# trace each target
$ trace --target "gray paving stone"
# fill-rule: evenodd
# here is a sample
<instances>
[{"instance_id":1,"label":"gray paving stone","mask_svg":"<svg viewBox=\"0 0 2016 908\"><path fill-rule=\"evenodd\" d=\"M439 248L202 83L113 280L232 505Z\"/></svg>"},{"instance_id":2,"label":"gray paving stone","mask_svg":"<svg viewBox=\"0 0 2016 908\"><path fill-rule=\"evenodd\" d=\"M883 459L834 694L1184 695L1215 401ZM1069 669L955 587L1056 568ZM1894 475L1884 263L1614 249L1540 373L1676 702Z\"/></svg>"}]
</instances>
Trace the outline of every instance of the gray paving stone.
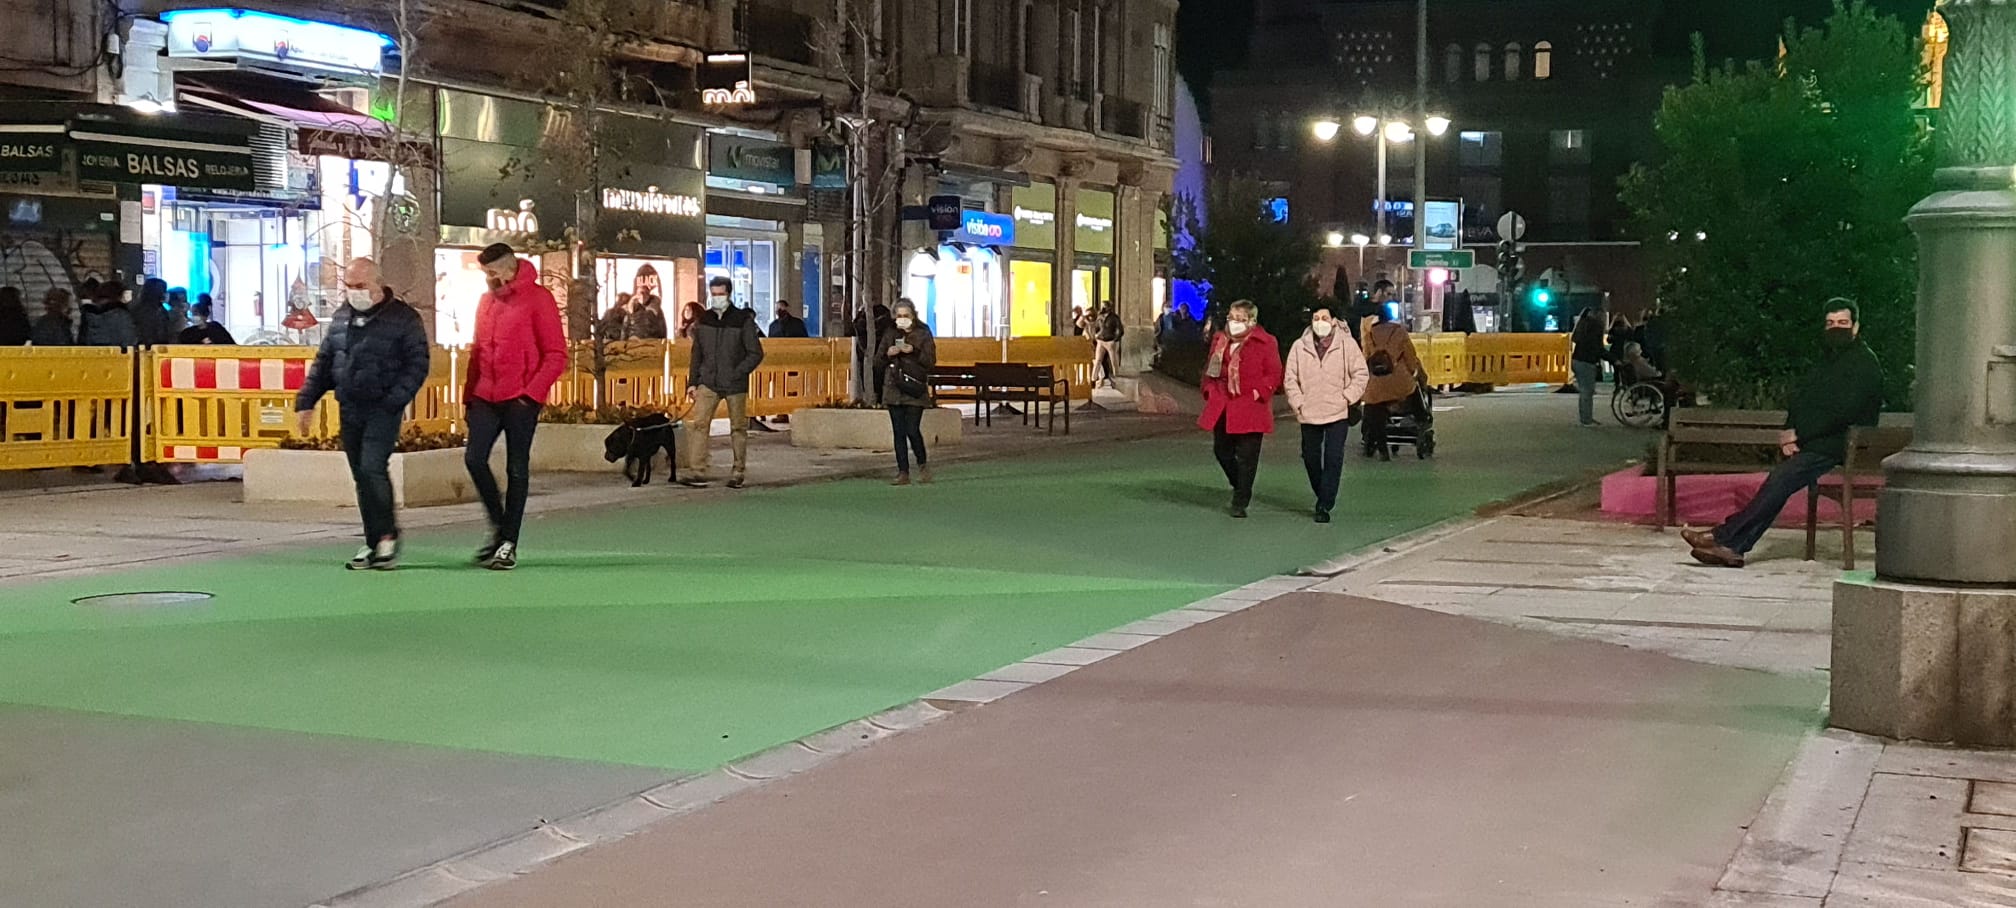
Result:
<instances>
[{"instance_id":1,"label":"gray paving stone","mask_svg":"<svg viewBox=\"0 0 2016 908\"><path fill-rule=\"evenodd\" d=\"M946 711L919 700L883 712L870 717L866 721L880 728L893 732L912 729L948 715Z\"/></svg>"},{"instance_id":2,"label":"gray paving stone","mask_svg":"<svg viewBox=\"0 0 2016 908\"><path fill-rule=\"evenodd\" d=\"M1034 662L1020 662L1000 668L981 676L980 680L991 681L1005 681L1029 684L1037 684L1052 680L1076 670L1080 666Z\"/></svg>"},{"instance_id":3,"label":"gray paving stone","mask_svg":"<svg viewBox=\"0 0 2016 908\"><path fill-rule=\"evenodd\" d=\"M798 742L793 742L771 748L741 761L729 764L726 768L729 772L760 782L789 776L811 768L826 760L828 755L813 750Z\"/></svg>"},{"instance_id":4,"label":"gray paving stone","mask_svg":"<svg viewBox=\"0 0 2016 908\"><path fill-rule=\"evenodd\" d=\"M557 824L555 828L563 835L592 844L622 838L642 829L658 820L674 816L674 812L659 806L641 797L632 797Z\"/></svg>"},{"instance_id":5,"label":"gray paving stone","mask_svg":"<svg viewBox=\"0 0 2016 908\"><path fill-rule=\"evenodd\" d=\"M1153 617L1154 620L1173 622L1189 626L1200 624L1223 617L1225 613L1213 610L1190 608L1186 607L1161 613Z\"/></svg>"},{"instance_id":6,"label":"gray paving stone","mask_svg":"<svg viewBox=\"0 0 2016 908\"><path fill-rule=\"evenodd\" d=\"M1823 908L1823 902L1821 898L1738 892L1716 891L1701 908Z\"/></svg>"},{"instance_id":7,"label":"gray paving stone","mask_svg":"<svg viewBox=\"0 0 2016 908\"><path fill-rule=\"evenodd\" d=\"M521 873L588 846L589 842L562 834L550 826L543 826L443 865L441 869L455 876L473 880L501 879Z\"/></svg>"},{"instance_id":8,"label":"gray paving stone","mask_svg":"<svg viewBox=\"0 0 2016 908\"><path fill-rule=\"evenodd\" d=\"M1105 649L1096 649L1074 646L1066 646L1030 657L1027 661L1032 662L1082 666L1094 663L1114 656L1118 651Z\"/></svg>"},{"instance_id":9,"label":"gray paving stone","mask_svg":"<svg viewBox=\"0 0 2016 908\"><path fill-rule=\"evenodd\" d=\"M716 771L659 786L642 793L642 797L657 805L675 812L683 812L709 805L753 787L755 782L723 771Z\"/></svg>"},{"instance_id":10,"label":"gray paving stone","mask_svg":"<svg viewBox=\"0 0 2016 908\"><path fill-rule=\"evenodd\" d=\"M1832 730L1813 734L1803 744L1745 836L1717 888L1743 892L1814 898L1827 896L1883 746L1878 739Z\"/></svg>"},{"instance_id":11,"label":"gray paving stone","mask_svg":"<svg viewBox=\"0 0 2016 908\"><path fill-rule=\"evenodd\" d=\"M1879 772L2016 783L2016 751L1984 751L1947 748L1917 744L1894 744L1886 749L1877 767Z\"/></svg>"},{"instance_id":12,"label":"gray paving stone","mask_svg":"<svg viewBox=\"0 0 2016 908\"><path fill-rule=\"evenodd\" d=\"M1139 620L1115 629L1115 633L1161 637L1178 632L1191 626L1190 623L1163 619L1159 617Z\"/></svg>"},{"instance_id":13,"label":"gray paving stone","mask_svg":"<svg viewBox=\"0 0 2016 908\"><path fill-rule=\"evenodd\" d=\"M1884 865L1850 863L1843 866L1834 890L1825 903L1825 908L2009 908L2016 903L2016 876L1985 873L1967 873L1954 870L1932 870Z\"/></svg>"},{"instance_id":14,"label":"gray paving stone","mask_svg":"<svg viewBox=\"0 0 2016 908\"><path fill-rule=\"evenodd\" d=\"M1071 645L1075 647L1119 651L1129 650L1153 642L1160 637L1154 636L1114 632L1108 632L1088 637Z\"/></svg>"},{"instance_id":15,"label":"gray paving stone","mask_svg":"<svg viewBox=\"0 0 2016 908\"><path fill-rule=\"evenodd\" d=\"M816 753L831 756L850 752L873 743L893 733L864 719L852 722L808 736L800 741L800 745Z\"/></svg>"},{"instance_id":16,"label":"gray paving stone","mask_svg":"<svg viewBox=\"0 0 2016 908\"><path fill-rule=\"evenodd\" d=\"M2016 784L2000 782L1976 781L1973 786L1967 810L1970 814L1986 814L2016 817Z\"/></svg>"},{"instance_id":17,"label":"gray paving stone","mask_svg":"<svg viewBox=\"0 0 2016 908\"><path fill-rule=\"evenodd\" d=\"M1965 871L1978 872L1988 872L2016 875L2016 830L1970 829L1967 834L1960 868Z\"/></svg>"},{"instance_id":18,"label":"gray paving stone","mask_svg":"<svg viewBox=\"0 0 2016 908\"><path fill-rule=\"evenodd\" d=\"M1963 780L1878 773L1873 777L1860 814L1843 855L1844 862L1944 870L1959 868L1961 837L1961 818L1967 801L1968 783Z\"/></svg>"},{"instance_id":19,"label":"gray paving stone","mask_svg":"<svg viewBox=\"0 0 2016 908\"><path fill-rule=\"evenodd\" d=\"M472 890L491 880L471 879L437 868L417 872L380 885L360 890L323 902L319 908L424 908Z\"/></svg>"},{"instance_id":20,"label":"gray paving stone","mask_svg":"<svg viewBox=\"0 0 2016 908\"><path fill-rule=\"evenodd\" d=\"M925 696L925 700L962 702L978 704L988 703L1029 687L1027 683L975 679L958 683Z\"/></svg>"},{"instance_id":21,"label":"gray paving stone","mask_svg":"<svg viewBox=\"0 0 2016 908\"><path fill-rule=\"evenodd\" d=\"M1246 599L1229 599L1222 596L1217 596L1185 606L1189 609L1214 611L1222 613L1235 613L1252 607L1266 600Z\"/></svg>"}]
</instances>

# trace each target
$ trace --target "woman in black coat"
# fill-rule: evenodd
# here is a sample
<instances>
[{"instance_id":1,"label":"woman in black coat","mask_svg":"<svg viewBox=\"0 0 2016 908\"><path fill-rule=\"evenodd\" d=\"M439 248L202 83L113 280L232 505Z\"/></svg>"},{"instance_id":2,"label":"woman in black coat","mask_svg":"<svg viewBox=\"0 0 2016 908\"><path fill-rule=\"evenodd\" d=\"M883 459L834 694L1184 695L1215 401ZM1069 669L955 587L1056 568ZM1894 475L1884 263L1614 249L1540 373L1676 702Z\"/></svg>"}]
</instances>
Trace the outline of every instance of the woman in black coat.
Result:
<instances>
[{"instance_id":1,"label":"woman in black coat","mask_svg":"<svg viewBox=\"0 0 2016 908\"><path fill-rule=\"evenodd\" d=\"M910 485L910 455L914 452L920 482L932 482L922 427L924 413L933 406L929 377L935 362L935 341L929 326L917 318L913 304L902 300L895 308L893 318L870 353L874 374L885 377L882 383L883 400L890 413L898 472L893 485Z\"/></svg>"}]
</instances>

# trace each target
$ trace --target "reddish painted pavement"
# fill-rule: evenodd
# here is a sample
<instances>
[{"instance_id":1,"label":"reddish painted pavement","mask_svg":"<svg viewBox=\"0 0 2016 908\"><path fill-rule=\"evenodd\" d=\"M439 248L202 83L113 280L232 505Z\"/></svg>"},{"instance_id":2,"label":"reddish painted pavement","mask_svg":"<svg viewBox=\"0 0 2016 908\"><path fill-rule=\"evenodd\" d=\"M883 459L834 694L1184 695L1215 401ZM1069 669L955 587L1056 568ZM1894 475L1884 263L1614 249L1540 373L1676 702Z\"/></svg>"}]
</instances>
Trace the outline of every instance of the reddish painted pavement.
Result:
<instances>
[{"instance_id":1,"label":"reddish painted pavement","mask_svg":"<svg viewBox=\"0 0 2016 908\"><path fill-rule=\"evenodd\" d=\"M1817 723L1825 683L1700 665L1640 652L1343 596L1302 592L1220 619L829 764L452 902L460 908L523 906L1266 906L1545 906L1549 908L1690 905L1702 902L1803 734Z\"/></svg>"}]
</instances>

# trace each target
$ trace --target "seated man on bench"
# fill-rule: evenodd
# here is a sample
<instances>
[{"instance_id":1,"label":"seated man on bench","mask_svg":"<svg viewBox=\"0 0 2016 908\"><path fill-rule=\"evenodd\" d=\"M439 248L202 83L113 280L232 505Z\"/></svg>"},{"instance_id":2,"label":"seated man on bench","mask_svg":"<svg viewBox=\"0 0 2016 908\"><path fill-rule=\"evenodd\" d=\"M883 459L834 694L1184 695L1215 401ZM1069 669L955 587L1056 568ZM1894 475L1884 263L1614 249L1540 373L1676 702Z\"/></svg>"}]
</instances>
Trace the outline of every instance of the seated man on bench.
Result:
<instances>
[{"instance_id":1,"label":"seated man on bench","mask_svg":"<svg viewBox=\"0 0 2016 908\"><path fill-rule=\"evenodd\" d=\"M1749 504L1712 531L1682 530L1696 560L1711 566L1739 568L1793 495L1808 488L1844 463L1849 432L1856 426L1876 426L1883 405L1883 374L1874 353L1859 339L1859 312L1854 302L1838 297L1827 301L1825 336L1827 350L1820 364L1802 380L1789 405L1786 426L1780 437L1780 452L1784 457Z\"/></svg>"}]
</instances>

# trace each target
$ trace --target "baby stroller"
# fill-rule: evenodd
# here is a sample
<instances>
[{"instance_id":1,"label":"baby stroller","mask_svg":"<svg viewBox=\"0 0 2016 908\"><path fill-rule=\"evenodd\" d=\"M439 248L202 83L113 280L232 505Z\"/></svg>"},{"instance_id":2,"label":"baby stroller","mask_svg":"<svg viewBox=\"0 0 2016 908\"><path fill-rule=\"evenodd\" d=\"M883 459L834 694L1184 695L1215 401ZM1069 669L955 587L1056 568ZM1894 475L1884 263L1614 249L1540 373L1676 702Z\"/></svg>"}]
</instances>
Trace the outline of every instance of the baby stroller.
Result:
<instances>
[{"instance_id":1,"label":"baby stroller","mask_svg":"<svg viewBox=\"0 0 2016 908\"><path fill-rule=\"evenodd\" d=\"M1402 446L1413 446L1419 459L1428 459L1434 455L1436 444L1434 425L1433 390L1426 382L1417 382L1413 395L1395 406L1389 418L1386 438L1389 454L1397 455ZM1368 456L1373 453L1368 443L1366 450Z\"/></svg>"}]
</instances>

